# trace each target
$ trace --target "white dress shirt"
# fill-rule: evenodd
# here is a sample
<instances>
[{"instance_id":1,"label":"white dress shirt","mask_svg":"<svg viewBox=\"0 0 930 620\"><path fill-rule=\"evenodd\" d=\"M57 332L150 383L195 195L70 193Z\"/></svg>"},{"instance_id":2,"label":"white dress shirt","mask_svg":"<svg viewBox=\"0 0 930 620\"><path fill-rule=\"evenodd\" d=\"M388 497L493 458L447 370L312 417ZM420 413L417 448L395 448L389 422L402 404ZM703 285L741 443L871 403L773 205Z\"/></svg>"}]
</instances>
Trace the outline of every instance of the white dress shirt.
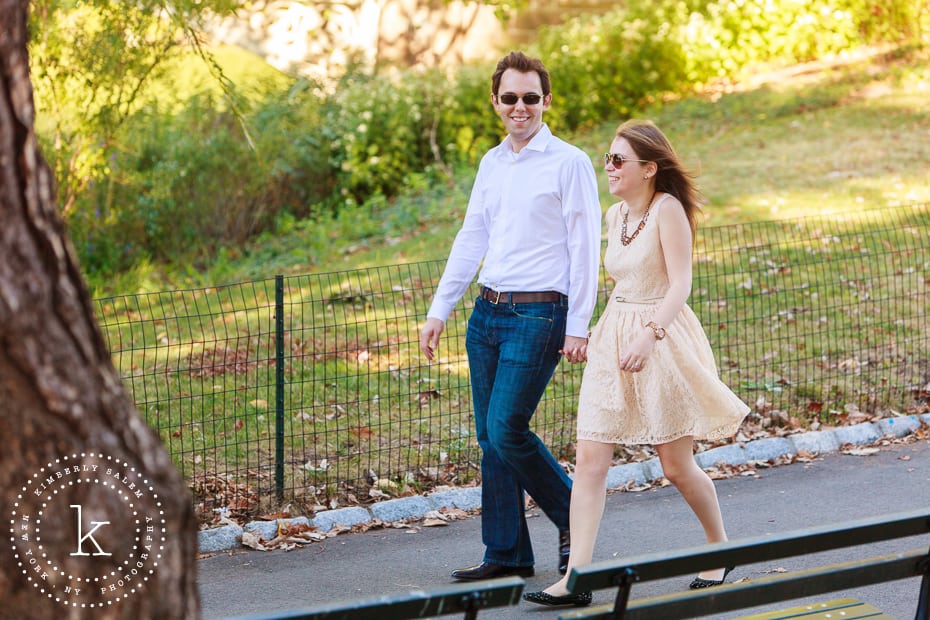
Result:
<instances>
[{"instance_id":1,"label":"white dress shirt","mask_svg":"<svg viewBox=\"0 0 930 620\"><path fill-rule=\"evenodd\" d=\"M580 149L554 136L544 123L539 131L518 154L512 150L509 137L487 152L480 163L462 226L455 239L428 316L445 321L472 281L480 265L479 283L499 292L532 292L557 291L568 296L567 336L586 337L596 300L600 255L601 215L596 178L590 157Z\"/></svg>"}]
</instances>

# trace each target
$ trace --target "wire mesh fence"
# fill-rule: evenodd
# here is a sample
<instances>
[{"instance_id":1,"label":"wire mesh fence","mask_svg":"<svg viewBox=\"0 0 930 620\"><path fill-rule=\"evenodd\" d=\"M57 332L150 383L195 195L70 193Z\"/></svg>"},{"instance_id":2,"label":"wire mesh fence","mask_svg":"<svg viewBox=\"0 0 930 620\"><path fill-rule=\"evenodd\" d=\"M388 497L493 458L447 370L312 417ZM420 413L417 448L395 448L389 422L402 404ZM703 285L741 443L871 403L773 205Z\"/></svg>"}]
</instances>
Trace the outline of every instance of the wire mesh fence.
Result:
<instances>
[{"instance_id":1,"label":"wire mesh fence","mask_svg":"<svg viewBox=\"0 0 930 620\"><path fill-rule=\"evenodd\" d=\"M161 437L192 489L202 514L219 507L250 513L292 501L310 508L333 501L361 501L448 484L467 484L477 479L480 454L474 435L464 333L477 285L468 292L448 320L435 361L428 364L419 352L419 331L445 261L428 261L347 271L284 277L208 288L121 296L96 300L97 315L115 363L141 413ZM930 281L930 213L926 204L803 219L702 228L698 234L691 305L701 319L716 355L722 378L768 423L800 426L841 424L851 415L925 412L930 394L930 339L927 335L927 288ZM562 363L551 382L534 419L534 429L556 454L569 459L573 449L575 405L583 367Z\"/></svg>"}]
</instances>

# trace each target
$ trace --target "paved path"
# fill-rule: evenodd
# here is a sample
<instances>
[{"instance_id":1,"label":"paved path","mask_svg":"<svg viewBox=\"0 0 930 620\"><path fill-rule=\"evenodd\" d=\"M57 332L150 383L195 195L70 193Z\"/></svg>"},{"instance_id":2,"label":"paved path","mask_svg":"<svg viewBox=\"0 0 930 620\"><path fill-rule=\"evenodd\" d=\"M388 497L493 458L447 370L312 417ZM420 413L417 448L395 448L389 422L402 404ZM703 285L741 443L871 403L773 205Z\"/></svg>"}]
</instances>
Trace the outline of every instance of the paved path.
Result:
<instances>
[{"instance_id":1,"label":"paved path","mask_svg":"<svg viewBox=\"0 0 930 620\"><path fill-rule=\"evenodd\" d=\"M222 553L199 561L199 580L205 619L215 619L253 613L290 610L323 602L351 599L453 583L448 575L452 569L477 563L481 559L480 520L476 517L438 527L374 530L361 534L345 534L291 552L246 550ZM811 462L758 470L758 475L717 481L717 487L731 539L752 536L930 506L930 440L913 443L885 447L873 456L852 456L833 452ZM595 560L693 546L703 542L699 525L673 487L634 493L610 493ZM929 545L926 539L904 539L864 548L855 547L806 558L788 558L778 562L738 567L731 578L759 577L776 568L792 570ZM899 620L908 620L914 617L919 580L912 579L835 594L866 599ZM537 575L527 580L527 590L541 589L556 579L556 529L535 509L529 521L537 557ZM478 617L487 620L556 620L558 612L521 603L518 607L483 611ZM634 585L633 599L684 589L689 578ZM756 608L751 611L783 608L813 600L823 600L824 596ZM611 594L595 593L595 605L610 602ZM750 613L745 611L723 615L721 619Z\"/></svg>"}]
</instances>

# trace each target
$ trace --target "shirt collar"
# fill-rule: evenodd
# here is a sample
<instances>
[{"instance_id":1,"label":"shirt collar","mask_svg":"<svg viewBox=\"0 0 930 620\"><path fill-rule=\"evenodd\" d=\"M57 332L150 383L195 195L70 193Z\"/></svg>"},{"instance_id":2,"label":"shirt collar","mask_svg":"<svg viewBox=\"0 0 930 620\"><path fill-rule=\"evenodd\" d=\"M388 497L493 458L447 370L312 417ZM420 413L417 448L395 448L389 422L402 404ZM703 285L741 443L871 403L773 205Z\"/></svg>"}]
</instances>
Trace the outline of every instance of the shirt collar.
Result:
<instances>
[{"instance_id":1,"label":"shirt collar","mask_svg":"<svg viewBox=\"0 0 930 620\"><path fill-rule=\"evenodd\" d=\"M524 148L541 152L545 151L548 144L554 136L546 123L543 122L539 130ZM502 152L512 151L509 133L499 146Z\"/></svg>"}]
</instances>

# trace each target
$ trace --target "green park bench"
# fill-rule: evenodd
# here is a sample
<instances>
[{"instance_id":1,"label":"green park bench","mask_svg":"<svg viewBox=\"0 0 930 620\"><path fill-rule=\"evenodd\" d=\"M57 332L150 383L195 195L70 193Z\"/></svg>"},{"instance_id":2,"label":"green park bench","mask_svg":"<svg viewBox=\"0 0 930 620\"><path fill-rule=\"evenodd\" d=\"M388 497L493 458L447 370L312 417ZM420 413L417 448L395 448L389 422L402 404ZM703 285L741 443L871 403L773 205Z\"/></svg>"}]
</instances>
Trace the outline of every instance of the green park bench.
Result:
<instances>
[{"instance_id":1,"label":"green park bench","mask_svg":"<svg viewBox=\"0 0 930 620\"><path fill-rule=\"evenodd\" d=\"M328 603L297 610L236 617L231 620L401 620L461 614L465 620L474 620L481 609L516 605L519 601L525 582L520 577L507 577L498 579L458 584L426 590L416 590L349 601Z\"/></svg>"},{"instance_id":2,"label":"green park bench","mask_svg":"<svg viewBox=\"0 0 930 620\"><path fill-rule=\"evenodd\" d=\"M806 528L772 536L764 536L701 546L676 552L645 554L626 559L594 563L571 571L568 590L573 593L618 588L614 604L581 609L560 615L558 619L671 620L698 617L907 578L922 576L915 620L927 620L930 607L930 545L915 550L773 575L753 580L629 601L630 591L635 583L693 574L711 567L724 566L742 566L775 559L809 554L930 533L930 508L824 526ZM873 606L853 598L846 598L743 617L739 620L818 619L892 618Z\"/></svg>"}]
</instances>

